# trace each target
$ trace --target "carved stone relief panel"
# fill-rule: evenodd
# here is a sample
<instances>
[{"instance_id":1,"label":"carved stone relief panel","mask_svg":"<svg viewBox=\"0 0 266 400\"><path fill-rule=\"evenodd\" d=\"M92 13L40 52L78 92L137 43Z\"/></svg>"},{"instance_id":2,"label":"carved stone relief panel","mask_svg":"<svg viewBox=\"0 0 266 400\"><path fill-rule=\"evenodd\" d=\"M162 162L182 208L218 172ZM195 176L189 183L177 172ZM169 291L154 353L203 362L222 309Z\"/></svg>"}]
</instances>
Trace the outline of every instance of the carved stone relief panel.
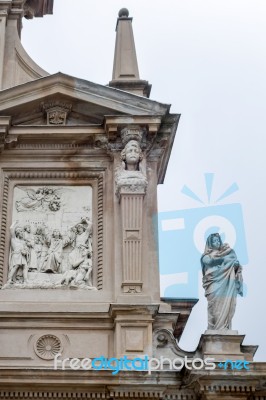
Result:
<instances>
[{"instance_id":1,"label":"carved stone relief panel","mask_svg":"<svg viewBox=\"0 0 266 400\"><path fill-rule=\"evenodd\" d=\"M72 107L71 103L55 100L45 103L41 103L41 107L43 111L46 115L47 121L47 125L66 125L67 119L68 116L71 111Z\"/></svg>"},{"instance_id":2,"label":"carved stone relief panel","mask_svg":"<svg viewBox=\"0 0 266 400\"><path fill-rule=\"evenodd\" d=\"M10 227L10 245L7 282L3 288L64 288L96 290L92 283L93 271L93 232L92 207L92 194L93 190L91 186L32 185L32 186L17 185L14 187L13 198L12 223Z\"/></svg>"}]
</instances>

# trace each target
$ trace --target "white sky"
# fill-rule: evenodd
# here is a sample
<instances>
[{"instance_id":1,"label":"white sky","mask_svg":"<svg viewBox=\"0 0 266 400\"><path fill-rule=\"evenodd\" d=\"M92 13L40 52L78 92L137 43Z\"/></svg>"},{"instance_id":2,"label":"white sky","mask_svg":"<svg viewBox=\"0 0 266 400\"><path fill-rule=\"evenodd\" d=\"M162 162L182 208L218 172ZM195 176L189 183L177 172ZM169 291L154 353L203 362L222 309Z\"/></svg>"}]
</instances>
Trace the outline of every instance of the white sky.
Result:
<instances>
[{"instance_id":1,"label":"white sky","mask_svg":"<svg viewBox=\"0 0 266 400\"><path fill-rule=\"evenodd\" d=\"M238 300L237 309L233 322L233 328L246 335L244 344L260 345L255 360L261 361L266 359L265 320L263 305L265 296L266 268L264 256L265 243L266 203L266 56L265 42L266 32L266 0L122 0L55 0L54 15L24 22L22 41L26 50L39 65L51 73L59 71L97 83L106 84L111 80L117 14L120 8L127 7L132 17L141 78L146 79L153 85L151 98L161 102L172 104L171 112L182 114L164 185L159 187L159 211L198 208L196 202L183 195L180 191L185 184L204 197L204 173L212 171L215 175L214 191L218 196L235 181L240 189L223 203L242 203L250 264L244 268L244 278L248 288L248 295ZM201 289L199 302L193 310L180 344L187 350L193 350L197 345L201 334L206 329L207 319L206 310L207 304Z\"/></svg>"}]
</instances>

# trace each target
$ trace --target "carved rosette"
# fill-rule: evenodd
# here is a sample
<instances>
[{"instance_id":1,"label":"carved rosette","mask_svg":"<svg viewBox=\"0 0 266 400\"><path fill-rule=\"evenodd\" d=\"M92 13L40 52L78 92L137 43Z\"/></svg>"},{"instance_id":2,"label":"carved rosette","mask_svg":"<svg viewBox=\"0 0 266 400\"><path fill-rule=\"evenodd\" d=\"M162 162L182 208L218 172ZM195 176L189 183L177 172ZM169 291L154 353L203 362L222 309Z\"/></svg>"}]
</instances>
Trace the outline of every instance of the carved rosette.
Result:
<instances>
[{"instance_id":1,"label":"carved rosette","mask_svg":"<svg viewBox=\"0 0 266 400\"><path fill-rule=\"evenodd\" d=\"M35 344L34 348L35 352L39 358L46 360L50 360L54 359L55 356L62 351L62 345L60 340L57 336L49 334L40 337Z\"/></svg>"},{"instance_id":2,"label":"carved rosette","mask_svg":"<svg viewBox=\"0 0 266 400\"><path fill-rule=\"evenodd\" d=\"M67 118L72 108L72 104L70 103L59 101L50 101L52 102L43 103L42 102L41 107L47 118L47 125L66 125Z\"/></svg>"}]
</instances>

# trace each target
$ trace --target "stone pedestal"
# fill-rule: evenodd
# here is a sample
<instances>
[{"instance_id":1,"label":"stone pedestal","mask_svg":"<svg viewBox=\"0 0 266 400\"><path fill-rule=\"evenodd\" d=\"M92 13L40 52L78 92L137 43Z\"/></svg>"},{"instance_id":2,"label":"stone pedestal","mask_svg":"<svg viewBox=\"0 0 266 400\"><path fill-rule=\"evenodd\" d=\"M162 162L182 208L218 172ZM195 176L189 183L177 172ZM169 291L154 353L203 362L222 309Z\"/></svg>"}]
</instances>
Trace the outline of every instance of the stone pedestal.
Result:
<instances>
[{"instance_id":1,"label":"stone pedestal","mask_svg":"<svg viewBox=\"0 0 266 400\"><path fill-rule=\"evenodd\" d=\"M246 335L239 335L237 331L233 330L223 331L213 331L207 330L201 337L199 345L199 349L202 353L202 356L205 358L209 357L214 358L217 362L221 361L232 360L252 360L253 358L252 349L250 349L250 346L242 346L242 343Z\"/></svg>"}]
</instances>

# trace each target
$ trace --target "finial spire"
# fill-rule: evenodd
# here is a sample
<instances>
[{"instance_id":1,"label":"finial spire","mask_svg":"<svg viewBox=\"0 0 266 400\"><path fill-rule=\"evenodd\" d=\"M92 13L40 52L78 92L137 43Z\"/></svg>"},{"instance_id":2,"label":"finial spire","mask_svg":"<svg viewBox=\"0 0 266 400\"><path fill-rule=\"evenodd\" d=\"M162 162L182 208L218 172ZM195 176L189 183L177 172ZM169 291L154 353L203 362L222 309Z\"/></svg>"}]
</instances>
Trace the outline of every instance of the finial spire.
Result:
<instances>
[{"instance_id":1,"label":"finial spire","mask_svg":"<svg viewBox=\"0 0 266 400\"><path fill-rule=\"evenodd\" d=\"M118 14L116 29L116 40L113 70L112 81L108 84L113 87L147 97L149 97L151 86L148 82L140 79L135 45L132 24L132 17L129 17L129 12L126 8L122 8Z\"/></svg>"}]
</instances>

